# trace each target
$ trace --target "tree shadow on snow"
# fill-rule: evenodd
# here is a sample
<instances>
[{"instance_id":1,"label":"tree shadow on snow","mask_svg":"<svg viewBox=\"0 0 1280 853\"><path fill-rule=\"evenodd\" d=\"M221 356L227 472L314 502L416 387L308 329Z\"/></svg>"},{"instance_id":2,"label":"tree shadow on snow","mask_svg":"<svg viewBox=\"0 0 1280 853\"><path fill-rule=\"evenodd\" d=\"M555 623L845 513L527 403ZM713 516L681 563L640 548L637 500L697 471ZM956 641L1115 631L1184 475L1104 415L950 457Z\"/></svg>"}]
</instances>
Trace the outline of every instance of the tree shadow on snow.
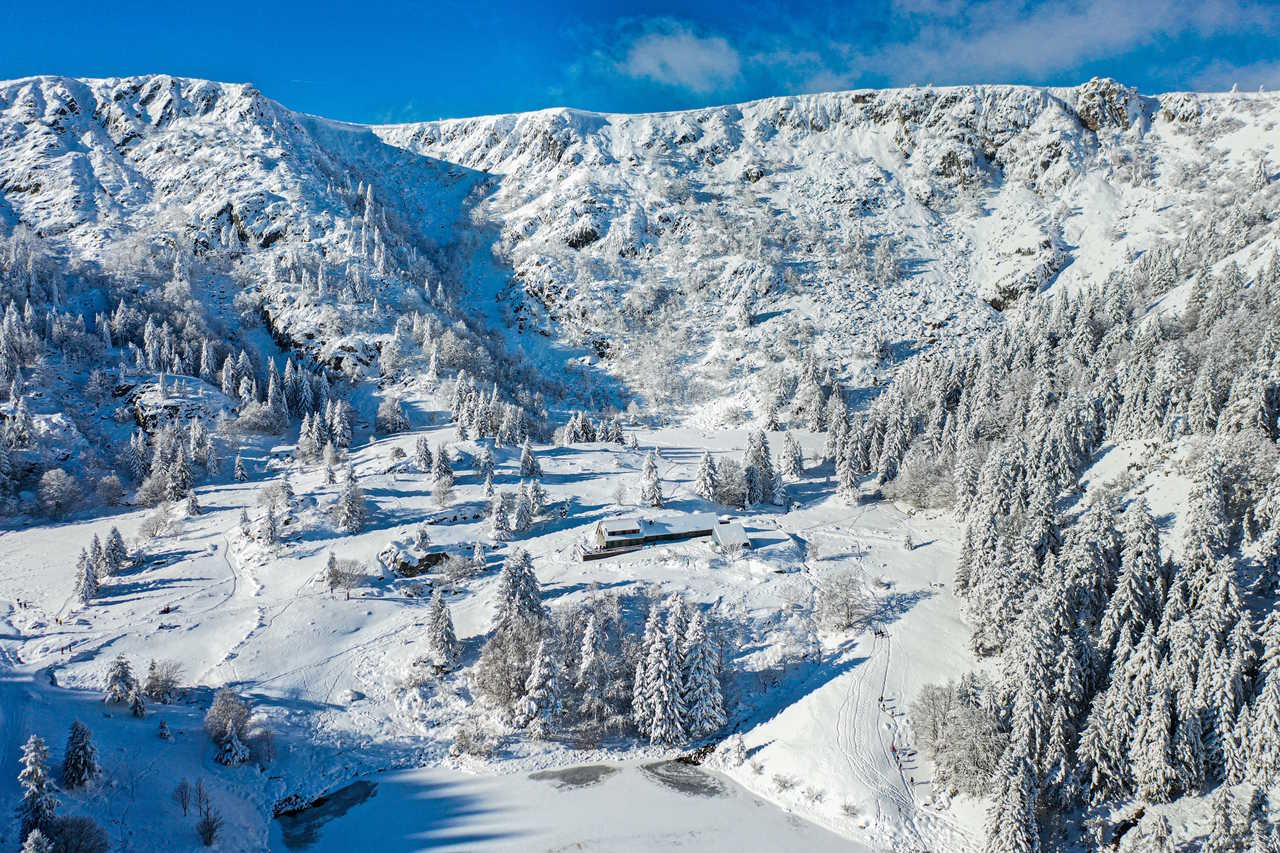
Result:
<instances>
[{"instance_id":1,"label":"tree shadow on snow","mask_svg":"<svg viewBox=\"0 0 1280 853\"><path fill-rule=\"evenodd\" d=\"M847 673L868 660L870 655L845 656L852 643L846 643L827 654L814 658L797 658L776 666L754 671L738 673L734 686L737 693L738 712L730 722L733 729L745 729L772 718L788 707L820 689L829 682Z\"/></svg>"},{"instance_id":2,"label":"tree shadow on snow","mask_svg":"<svg viewBox=\"0 0 1280 853\"><path fill-rule=\"evenodd\" d=\"M376 849L387 851L415 851L437 849L467 850L479 845L518 838L519 832L508 829L465 828L482 818L489 826L497 826L499 809L490 799L467 790L467 783L426 778L421 774L410 771L382 776L376 784L361 779L329 795L312 808L280 820L286 848L292 850L310 849L324 838L324 825L354 809L369 810L367 831L357 834L376 838ZM340 849L351 834L343 831L344 838L331 839L319 849Z\"/></svg>"},{"instance_id":3,"label":"tree shadow on snow","mask_svg":"<svg viewBox=\"0 0 1280 853\"><path fill-rule=\"evenodd\" d=\"M829 471L832 466L824 465L806 472L805 479L786 483L787 492L793 502L803 507L824 500L834 493L834 482L822 473L824 469Z\"/></svg>"},{"instance_id":4,"label":"tree shadow on snow","mask_svg":"<svg viewBox=\"0 0 1280 853\"><path fill-rule=\"evenodd\" d=\"M594 588L602 591L632 585L632 580L619 580L610 582L581 582L556 586L543 590L542 600L545 602L563 597L577 592L581 592Z\"/></svg>"},{"instance_id":5,"label":"tree shadow on snow","mask_svg":"<svg viewBox=\"0 0 1280 853\"><path fill-rule=\"evenodd\" d=\"M120 604L140 599L143 594L198 585L212 580L212 578L186 576L178 578L128 581L124 583L109 583L101 586L97 601L103 603Z\"/></svg>"},{"instance_id":6,"label":"tree shadow on snow","mask_svg":"<svg viewBox=\"0 0 1280 853\"><path fill-rule=\"evenodd\" d=\"M881 598L875 610L867 620L875 627L883 627L899 620L918 603L932 597L936 594L931 590L920 589L909 592L892 592Z\"/></svg>"},{"instance_id":7,"label":"tree shadow on snow","mask_svg":"<svg viewBox=\"0 0 1280 853\"><path fill-rule=\"evenodd\" d=\"M137 561L131 566L118 573L115 577L124 577L133 576L148 571L168 567L199 556L208 556L210 552L206 549L189 549L177 551L164 551L149 555Z\"/></svg>"}]
</instances>

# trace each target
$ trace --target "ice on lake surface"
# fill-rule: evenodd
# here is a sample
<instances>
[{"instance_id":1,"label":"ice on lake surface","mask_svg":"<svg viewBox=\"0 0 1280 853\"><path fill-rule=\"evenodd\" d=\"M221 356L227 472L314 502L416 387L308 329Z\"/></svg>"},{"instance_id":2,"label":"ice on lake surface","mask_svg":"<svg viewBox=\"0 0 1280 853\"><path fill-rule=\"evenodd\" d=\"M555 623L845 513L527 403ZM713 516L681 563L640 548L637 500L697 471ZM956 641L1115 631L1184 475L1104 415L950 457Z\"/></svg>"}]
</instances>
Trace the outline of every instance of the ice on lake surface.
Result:
<instances>
[{"instance_id":1,"label":"ice on lake surface","mask_svg":"<svg viewBox=\"0 0 1280 853\"><path fill-rule=\"evenodd\" d=\"M726 781L721 777L707 772L697 767L677 761L663 761L643 765L641 769L645 775L675 791L687 795L705 797L718 797L727 795Z\"/></svg>"},{"instance_id":2,"label":"ice on lake surface","mask_svg":"<svg viewBox=\"0 0 1280 853\"><path fill-rule=\"evenodd\" d=\"M529 774L529 779L541 781L551 781L560 789L585 787L591 785L598 784L618 772L618 768L605 765L585 765L580 766L537 772Z\"/></svg>"},{"instance_id":3,"label":"ice on lake surface","mask_svg":"<svg viewBox=\"0 0 1280 853\"><path fill-rule=\"evenodd\" d=\"M345 814L352 808L363 803L376 794L378 784L365 780L357 780L319 799L309 807L294 813L281 815L278 820L285 847L291 850L301 850L310 848L316 843L323 827L332 820Z\"/></svg>"},{"instance_id":4,"label":"ice on lake surface","mask_svg":"<svg viewBox=\"0 0 1280 853\"><path fill-rule=\"evenodd\" d=\"M676 849L755 851L862 851L866 849L762 800L717 773L673 762L660 762L639 766L593 765L538 772L527 776L473 776L441 768L392 772L361 780L335 792L314 808L273 822L271 848L315 853L360 849L395 851L441 850L470 851L581 849L596 851L644 851Z\"/></svg>"}]
</instances>

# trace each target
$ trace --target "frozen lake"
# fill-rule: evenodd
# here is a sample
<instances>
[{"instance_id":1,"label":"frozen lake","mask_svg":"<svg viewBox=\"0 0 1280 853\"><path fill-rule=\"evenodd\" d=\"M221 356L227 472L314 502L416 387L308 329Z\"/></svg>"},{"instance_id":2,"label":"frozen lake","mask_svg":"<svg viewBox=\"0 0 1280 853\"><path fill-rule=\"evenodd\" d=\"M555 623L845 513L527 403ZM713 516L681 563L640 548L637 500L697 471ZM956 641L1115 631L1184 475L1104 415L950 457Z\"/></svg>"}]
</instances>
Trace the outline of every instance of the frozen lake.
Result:
<instances>
[{"instance_id":1,"label":"frozen lake","mask_svg":"<svg viewBox=\"0 0 1280 853\"><path fill-rule=\"evenodd\" d=\"M673 849L755 851L866 851L863 847L759 799L718 773L670 762L639 765L577 767L517 776L473 776L442 769L422 769L389 773L354 782L311 809L272 823L271 849L316 852L368 849L391 851L450 850L485 851L534 850L648 851Z\"/></svg>"}]
</instances>

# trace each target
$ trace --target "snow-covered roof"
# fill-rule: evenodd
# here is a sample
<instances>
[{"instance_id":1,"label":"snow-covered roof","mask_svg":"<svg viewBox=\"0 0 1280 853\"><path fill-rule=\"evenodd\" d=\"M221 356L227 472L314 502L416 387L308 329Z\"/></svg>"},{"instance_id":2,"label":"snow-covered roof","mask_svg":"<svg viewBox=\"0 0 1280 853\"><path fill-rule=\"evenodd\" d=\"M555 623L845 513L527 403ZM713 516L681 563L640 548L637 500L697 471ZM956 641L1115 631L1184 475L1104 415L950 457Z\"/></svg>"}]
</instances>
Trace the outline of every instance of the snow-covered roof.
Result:
<instances>
[{"instance_id":1,"label":"snow-covered roof","mask_svg":"<svg viewBox=\"0 0 1280 853\"><path fill-rule=\"evenodd\" d=\"M692 533L698 531L709 531L716 526L716 516L711 513L691 513L651 520L647 524L659 529L652 532L662 532L672 534Z\"/></svg>"},{"instance_id":2,"label":"snow-covered roof","mask_svg":"<svg viewBox=\"0 0 1280 853\"><path fill-rule=\"evenodd\" d=\"M719 520L713 529L713 537L715 542L723 548L751 548L751 542L742 524L730 521Z\"/></svg>"},{"instance_id":3,"label":"snow-covered roof","mask_svg":"<svg viewBox=\"0 0 1280 853\"><path fill-rule=\"evenodd\" d=\"M632 518L617 518L601 520L598 525L600 532L606 536L618 536L638 533L640 529L640 519Z\"/></svg>"}]
</instances>

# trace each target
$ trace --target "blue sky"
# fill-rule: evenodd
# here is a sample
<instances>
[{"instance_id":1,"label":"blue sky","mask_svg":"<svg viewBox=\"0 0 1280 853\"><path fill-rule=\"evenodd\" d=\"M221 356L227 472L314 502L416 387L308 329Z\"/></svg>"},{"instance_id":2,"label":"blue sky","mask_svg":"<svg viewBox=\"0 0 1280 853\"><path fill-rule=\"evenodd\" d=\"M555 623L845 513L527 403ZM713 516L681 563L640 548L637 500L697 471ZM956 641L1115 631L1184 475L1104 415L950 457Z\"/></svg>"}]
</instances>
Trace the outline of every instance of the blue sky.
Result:
<instances>
[{"instance_id":1,"label":"blue sky","mask_svg":"<svg viewBox=\"0 0 1280 853\"><path fill-rule=\"evenodd\" d=\"M615 112L678 109L768 96L869 86L995 82L1070 85L1105 74L1153 93L1173 89L1280 88L1280 3L1251 0L1068 0L1060 2L897 0L857 3L708 2L704 3L636 2L379 2L351 3L219 0L212 3L73 2L6 0L0 5L0 30L7 33L0 56L0 80L40 73L108 76L158 72L250 83L292 108L343 119L371 122L402 121L570 106Z\"/></svg>"}]
</instances>

